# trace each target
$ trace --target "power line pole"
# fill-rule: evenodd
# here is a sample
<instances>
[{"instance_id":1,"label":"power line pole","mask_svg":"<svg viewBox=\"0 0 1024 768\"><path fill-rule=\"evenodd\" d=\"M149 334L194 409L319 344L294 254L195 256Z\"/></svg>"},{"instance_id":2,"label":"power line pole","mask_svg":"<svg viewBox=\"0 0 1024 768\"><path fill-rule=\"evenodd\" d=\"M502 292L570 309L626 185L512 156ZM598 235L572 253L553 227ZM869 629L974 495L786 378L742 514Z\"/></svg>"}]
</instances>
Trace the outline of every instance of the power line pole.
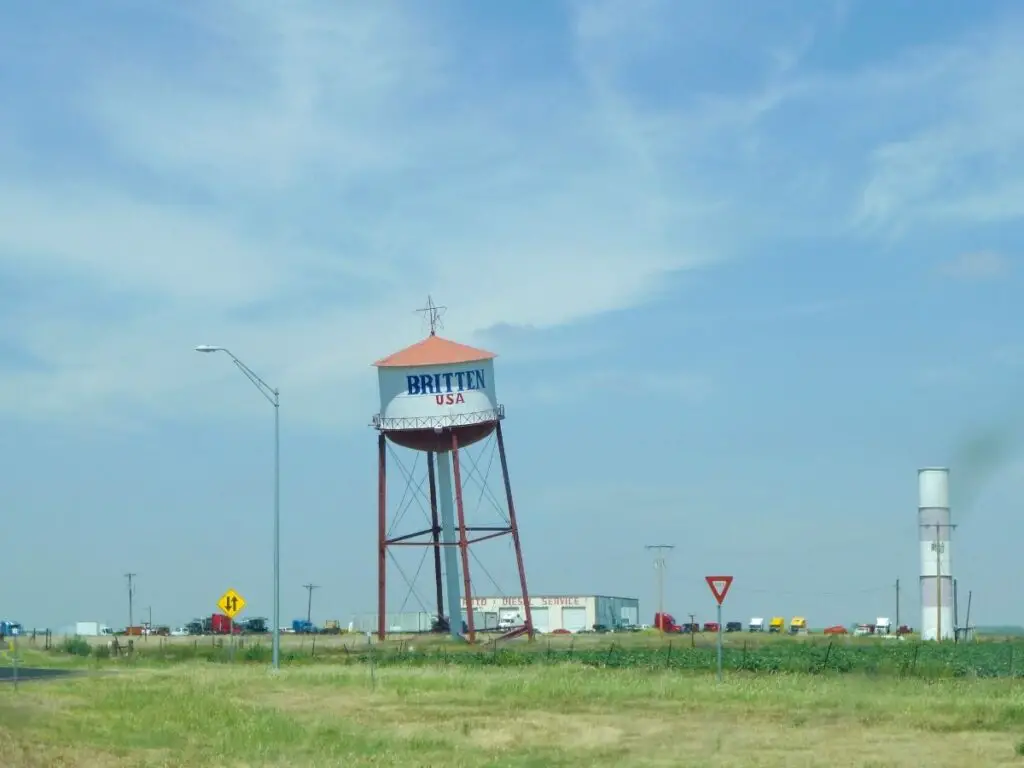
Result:
<instances>
[{"instance_id":1,"label":"power line pole","mask_svg":"<svg viewBox=\"0 0 1024 768\"><path fill-rule=\"evenodd\" d=\"M313 589L314 590L320 586L310 583L302 586L308 591L307 616L307 624L311 623L311 610Z\"/></svg>"},{"instance_id":2,"label":"power line pole","mask_svg":"<svg viewBox=\"0 0 1024 768\"><path fill-rule=\"evenodd\" d=\"M134 591L133 578L138 575L135 573L128 573L124 575L127 577L128 589L129 617L128 627L134 626L133 617L133 603Z\"/></svg>"},{"instance_id":3,"label":"power line pole","mask_svg":"<svg viewBox=\"0 0 1024 768\"><path fill-rule=\"evenodd\" d=\"M896 603L896 613L895 622L898 633L900 624L900 582L898 578L895 583Z\"/></svg>"},{"instance_id":4,"label":"power line pole","mask_svg":"<svg viewBox=\"0 0 1024 768\"><path fill-rule=\"evenodd\" d=\"M657 574L658 606L657 627L665 632L664 621L664 574L666 566L665 552L675 549L674 545L658 544L660 545L646 545L645 549L654 553L654 566Z\"/></svg>"}]
</instances>

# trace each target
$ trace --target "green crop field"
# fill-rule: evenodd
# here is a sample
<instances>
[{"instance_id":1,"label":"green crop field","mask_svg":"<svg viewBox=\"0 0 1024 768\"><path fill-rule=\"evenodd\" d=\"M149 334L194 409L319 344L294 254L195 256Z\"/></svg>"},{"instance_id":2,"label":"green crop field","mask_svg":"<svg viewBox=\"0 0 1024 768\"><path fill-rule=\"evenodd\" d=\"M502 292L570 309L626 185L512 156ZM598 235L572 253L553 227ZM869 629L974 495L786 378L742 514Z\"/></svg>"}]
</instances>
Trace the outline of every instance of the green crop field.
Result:
<instances>
[{"instance_id":1,"label":"green crop field","mask_svg":"<svg viewBox=\"0 0 1024 768\"><path fill-rule=\"evenodd\" d=\"M514 667L571 662L590 667L657 670L662 669L706 673L715 670L716 650L712 637L687 639L637 635L586 635L574 637L550 637L529 644L524 638L508 644L482 643L474 647L452 643L445 638L423 637L369 644L364 637L289 637L282 645L282 658L289 664L327 663L390 666L479 666ZM800 637L730 636L723 652L723 666L727 671L753 673L861 674L870 676L913 677L922 679L1008 677L1024 677L1024 642L1012 641L944 644L848 637L835 639L819 636ZM219 638L150 640L135 642L133 659L110 660L106 644L75 640L56 642L51 658L69 655L91 659L94 665L132 662L173 663L191 660L261 663L270 661L270 646L267 638L245 638L233 648L230 640Z\"/></svg>"},{"instance_id":2,"label":"green crop field","mask_svg":"<svg viewBox=\"0 0 1024 768\"><path fill-rule=\"evenodd\" d=\"M495 766L750 765L905 766L1024 765L1024 688L1015 659L1024 658L1024 644L1013 642L942 645L860 639L732 637L725 652L725 681L714 679L715 649L711 639L628 636L579 636L475 647L422 637L369 645L364 637L286 638L281 672L271 673L267 641L246 639L234 648L216 638L136 641L133 654L112 657L105 643L58 639L48 651L26 645L19 652L25 665L75 668L87 675L59 680L0 686L0 766L332 766L336 765Z\"/></svg>"}]
</instances>

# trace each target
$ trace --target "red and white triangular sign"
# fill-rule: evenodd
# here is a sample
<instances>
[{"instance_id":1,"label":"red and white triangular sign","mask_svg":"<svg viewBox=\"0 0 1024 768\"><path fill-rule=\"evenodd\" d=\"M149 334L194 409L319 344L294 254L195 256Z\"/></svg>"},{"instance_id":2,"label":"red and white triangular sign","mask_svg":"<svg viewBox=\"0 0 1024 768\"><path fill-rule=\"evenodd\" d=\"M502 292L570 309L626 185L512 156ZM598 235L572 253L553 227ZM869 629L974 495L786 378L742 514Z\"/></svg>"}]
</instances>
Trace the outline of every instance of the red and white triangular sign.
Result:
<instances>
[{"instance_id":1,"label":"red and white triangular sign","mask_svg":"<svg viewBox=\"0 0 1024 768\"><path fill-rule=\"evenodd\" d=\"M733 581L733 576L705 576L706 580L718 604L721 605L726 597Z\"/></svg>"}]
</instances>

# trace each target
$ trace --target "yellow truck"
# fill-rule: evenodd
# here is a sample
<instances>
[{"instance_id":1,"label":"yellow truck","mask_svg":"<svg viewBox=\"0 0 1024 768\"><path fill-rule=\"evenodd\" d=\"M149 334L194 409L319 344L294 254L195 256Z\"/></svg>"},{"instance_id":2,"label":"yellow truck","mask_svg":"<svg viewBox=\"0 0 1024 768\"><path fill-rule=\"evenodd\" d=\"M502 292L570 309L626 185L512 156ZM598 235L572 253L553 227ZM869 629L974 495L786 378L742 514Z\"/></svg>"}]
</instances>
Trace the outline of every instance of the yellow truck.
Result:
<instances>
[{"instance_id":1,"label":"yellow truck","mask_svg":"<svg viewBox=\"0 0 1024 768\"><path fill-rule=\"evenodd\" d=\"M807 623L805 618L797 616L792 618L790 624L790 634L796 635L797 634L807 634Z\"/></svg>"},{"instance_id":2,"label":"yellow truck","mask_svg":"<svg viewBox=\"0 0 1024 768\"><path fill-rule=\"evenodd\" d=\"M339 620L325 620L323 632L325 634L339 634L342 632Z\"/></svg>"},{"instance_id":3,"label":"yellow truck","mask_svg":"<svg viewBox=\"0 0 1024 768\"><path fill-rule=\"evenodd\" d=\"M783 617L777 617L772 618L769 625L769 633L782 633L785 628L785 621Z\"/></svg>"}]
</instances>

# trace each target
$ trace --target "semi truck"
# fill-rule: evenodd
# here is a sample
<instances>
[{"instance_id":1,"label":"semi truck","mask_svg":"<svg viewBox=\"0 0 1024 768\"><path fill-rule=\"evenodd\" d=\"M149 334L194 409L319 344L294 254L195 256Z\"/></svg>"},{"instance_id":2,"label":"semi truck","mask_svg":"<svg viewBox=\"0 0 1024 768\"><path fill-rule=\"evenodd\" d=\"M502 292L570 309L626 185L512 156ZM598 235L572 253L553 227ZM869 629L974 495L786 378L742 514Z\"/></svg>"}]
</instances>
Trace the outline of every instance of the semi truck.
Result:
<instances>
[{"instance_id":1,"label":"semi truck","mask_svg":"<svg viewBox=\"0 0 1024 768\"><path fill-rule=\"evenodd\" d=\"M682 628L676 621L672 615L667 613L656 613L654 617L654 627L664 632L677 633L683 632Z\"/></svg>"},{"instance_id":2,"label":"semi truck","mask_svg":"<svg viewBox=\"0 0 1024 768\"><path fill-rule=\"evenodd\" d=\"M264 617L251 617L242 622L243 632L251 634L264 634L269 633L268 619Z\"/></svg>"},{"instance_id":3,"label":"semi truck","mask_svg":"<svg viewBox=\"0 0 1024 768\"><path fill-rule=\"evenodd\" d=\"M804 617L796 616L791 619L790 628L790 634L794 635L799 634L807 634L807 623Z\"/></svg>"},{"instance_id":4,"label":"semi truck","mask_svg":"<svg viewBox=\"0 0 1024 768\"><path fill-rule=\"evenodd\" d=\"M764 632L765 628L765 622L764 618L760 617L754 617L750 619L749 628L749 632Z\"/></svg>"},{"instance_id":5,"label":"semi truck","mask_svg":"<svg viewBox=\"0 0 1024 768\"><path fill-rule=\"evenodd\" d=\"M785 629L785 617L777 616L771 619L769 626L769 633L782 633Z\"/></svg>"},{"instance_id":6,"label":"semi truck","mask_svg":"<svg viewBox=\"0 0 1024 768\"><path fill-rule=\"evenodd\" d=\"M91 621L77 621L74 626L74 634L82 637L108 635L113 634L111 628L106 625L99 622Z\"/></svg>"},{"instance_id":7,"label":"semi truck","mask_svg":"<svg viewBox=\"0 0 1024 768\"><path fill-rule=\"evenodd\" d=\"M240 634L242 630L241 626L233 622L230 617L224 614L212 614L210 618L210 634L215 634L219 635L226 634Z\"/></svg>"}]
</instances>

